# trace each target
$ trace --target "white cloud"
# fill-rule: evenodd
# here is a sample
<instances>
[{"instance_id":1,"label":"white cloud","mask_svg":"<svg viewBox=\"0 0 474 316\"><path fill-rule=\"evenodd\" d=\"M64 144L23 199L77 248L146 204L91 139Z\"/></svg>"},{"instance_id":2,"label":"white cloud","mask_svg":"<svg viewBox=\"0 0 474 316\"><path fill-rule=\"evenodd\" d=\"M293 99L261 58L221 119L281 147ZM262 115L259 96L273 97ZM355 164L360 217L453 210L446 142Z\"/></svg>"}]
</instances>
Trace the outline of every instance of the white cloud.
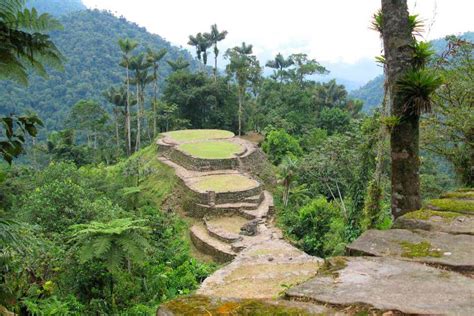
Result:
<instances>
[{"instance_id":1,"label":"white cloud","mask_svg":"<svg viewBox=\"0 0 474 316\"><path fill-rule=\"evenodd\" d=\"M377 33L369 29L372 14L380 7L380 1L372 0L293 0L289 1L277 0L272 1L254 0L202 0L198 1L182 0L155 1L147 0L82 0L88 8L107 9L118 15L123 15L129 20L147 28L151 32L162 36L174 44L189 48L186 44L188 35L207 31L211 24L217 23L218 27L229 32L227 39L221 45L223 49L237 45L243 41L253 44L255 52L263 62L280 51L285 54L304 52L321 61L340 62L353 62L365 58L372 58L380 53L381 44ZM411 12L417 13L426 20L429 30L428 39L442 37L448 34L474 30L472 14L474 10L474 0L423 0L409 1Z\"/></svg>"}]
</instances>

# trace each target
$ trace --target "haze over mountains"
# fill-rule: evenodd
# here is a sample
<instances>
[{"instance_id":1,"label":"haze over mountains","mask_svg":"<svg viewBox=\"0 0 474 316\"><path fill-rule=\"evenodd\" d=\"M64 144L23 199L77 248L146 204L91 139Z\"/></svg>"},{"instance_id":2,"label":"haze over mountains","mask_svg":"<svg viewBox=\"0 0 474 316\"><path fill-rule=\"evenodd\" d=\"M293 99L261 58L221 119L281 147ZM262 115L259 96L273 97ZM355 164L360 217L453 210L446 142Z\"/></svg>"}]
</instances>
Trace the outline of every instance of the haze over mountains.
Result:
<instances>
[{"instance_id":1,"label":"haze over mountains","mask_svg":"<svg viewBox=\"0 0 474 316\"><path fill-rule=\"evenodd\" d=\"M48 12L59 17L65 30L52 32L52 39L67 58L64 72L51 71L49 81L33 75L27 88L8 82L0 87L0 114L37 112L45 122L48 129L59 129L70 107L80 100L89 98L102 100L104 90L115 84L119 83L125 70L118 65L121 54L117 42L118 38L130 37L140 42L142 50L146 47L166 48L168 53L165 59L173 60L181 56L190 62L193 70L199 66L190 49L174 46L159 35L150 33L144 28L123 18L104 11L88 10L80 0L32 0L28 3L42 12ZM332 72L328 75L316 77L315 79L325 81L335 78L337 82L345 85L347 90L352 91L351 96L365 101L364 110L369 110L380 103L382 94L382 70L373 60L365 59L352 64L341 62L321 63ZM164 62L160 70L160 84L171 70ZM441 50L444 45L443 39L434 42L437 49ZM474 32L463 35L472 41ZM262 65L267 61L261 60ZM266 74L272 71L266 70Z\"/></svg>"}]
</instances>

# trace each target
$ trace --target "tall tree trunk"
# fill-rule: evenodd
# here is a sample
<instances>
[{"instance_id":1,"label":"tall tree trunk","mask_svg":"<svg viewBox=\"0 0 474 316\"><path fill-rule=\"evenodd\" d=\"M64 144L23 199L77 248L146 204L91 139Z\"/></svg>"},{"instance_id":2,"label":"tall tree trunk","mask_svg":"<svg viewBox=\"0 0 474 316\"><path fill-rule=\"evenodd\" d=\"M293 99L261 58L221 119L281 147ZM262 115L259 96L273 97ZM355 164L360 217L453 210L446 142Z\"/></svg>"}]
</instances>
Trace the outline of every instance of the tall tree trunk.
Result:
<instances>
[{"instance_id":1,"label":"tall tree trunk","mask_svg":"<svg viewBox=\"0 0 474 316\"><path fill-rule=\"evenodd\" d=\"M117 158L120 152L120 147L119 130L119 113L118 109L114 109L115 119L115 134L116 140L117 154Z\"/></svg>"},{"instance_id":2,"label":"tall tree trunk","mask_svg":"<svg viewBox=\"0 0 474 316\"><path fill-rule=\"evenodd\" d=\"M127 155L129 156L131 153L131 130L130 109L130 93L129 88L130 84L129 71L128 66L127 64L126 71L127 91L127 98L125 118L127 143Z\"/></svg>"},{"instance_id":3,"label":"tall tree trunk","mask_svg":"<svg viewBox=\"0 0 474 316\"><path fill-rule=\"evenodd\" d=\"M138 151L140 147L141 133L141 119L140 115L141 110L140 101L141 103L140 92L141 94L140 89L138 81L138 77L137 80L137 85L136 89L137 97L137 109L136 113L137 117L136 116L137 125L136 138L135 151Z\"/></svg>"},{"instance_id":4,"label":"tall tree trunk","mask_svg":"<svg viewBox=\"0 0 474 316\"><path fill-rule=\"evenodd\" d=\"M242 123L241 125L242 113L242 106L243 98L242 94L243 94L242 90L244 90L240 87L239 86L238 101L239 105L238 114L238 136L241 136L241 131Z\"/></svg>"},{"instance_id":5,"label":"tall tree trunk","mask_svg":"<svg viewBox=\"0 0 474 316\"><path fill-rule=\"evenodd\" d=\"M158 88L157 77L157 71L158 70L154 69L154 74L153 89L154 93L153 106L153 139L155 139L157 135L157 92Z\"/></svg>"},{"instance_id":6,"label":"tall tree trunk","mask_svg":"<svg viewBox=\"0 0 474 316\"><path fill-rule=\"evenodd\" d=\"M218 54L217 43L215 43L214 46L214 80L217 81L217 60Z\"/></svg>"},{"instance_id":7,"label":"tall tree trunk","mask_svg":"<svg viewBox=\"0 0 474 316\"><path fill-rule=\"evenodd\" d=\"M407 110L402 99L398 93L396 83L402 75L411 69L412 47L413 39L409 25L409 15L406 0L382 0L382 11L383 19L382 32L386 65L386 74L388 82L389 103L391 107L391 115L399 118L399 123L391 130L392 188L392 198L391 205L392 213L395 218L421 207L419 171L419 115Z\"/></svg>"}]
</instances>

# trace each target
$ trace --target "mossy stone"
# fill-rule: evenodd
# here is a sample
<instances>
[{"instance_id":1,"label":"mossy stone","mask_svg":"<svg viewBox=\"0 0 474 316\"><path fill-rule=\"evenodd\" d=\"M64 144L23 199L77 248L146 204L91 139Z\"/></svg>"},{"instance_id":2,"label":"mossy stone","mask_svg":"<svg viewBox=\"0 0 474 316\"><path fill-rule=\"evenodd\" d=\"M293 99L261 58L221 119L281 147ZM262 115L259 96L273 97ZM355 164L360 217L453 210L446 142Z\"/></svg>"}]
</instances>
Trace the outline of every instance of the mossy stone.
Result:
<instances>
[{"instance_id":1,"label":"mossy stone","mask_svg":"<svg viewBox=\"0 0 474 316\"><path fill-rule=\"evenodd\" d=\"M442 252L439 250L433 249L432 245L429 242L425 241L418 243L412 243L405 241L399 242L403 249L401 256L406 258L427 257L436 257L438 258L442 256Z\"/></svg>"},{"instance_id":2,"label":"mossy stone","mask_svg":"<svg viewBox=\"0 0 474 316\"><path fill-rule=\"evenodd\" d=\"M449 199L433 199L428 202L428 208L435 210L442 211L458 212L470 214L470 213L474 213L474 200Z\"/></svg>"}]
</instances>

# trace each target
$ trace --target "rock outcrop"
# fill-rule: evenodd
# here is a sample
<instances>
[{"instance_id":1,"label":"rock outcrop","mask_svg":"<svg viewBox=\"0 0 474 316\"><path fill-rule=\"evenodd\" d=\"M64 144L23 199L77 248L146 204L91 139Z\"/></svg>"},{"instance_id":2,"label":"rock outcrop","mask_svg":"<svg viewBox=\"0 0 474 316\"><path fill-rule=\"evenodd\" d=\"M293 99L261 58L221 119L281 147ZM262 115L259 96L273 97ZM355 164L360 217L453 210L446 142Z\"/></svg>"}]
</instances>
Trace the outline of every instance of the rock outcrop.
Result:
<instances>
[{"instance_id":1,"label":"rock outcrop","mask_svg":"<svg viewBox=\"0 0 474 316\"><path fill-rule=\"evenodd\" d=\"M351 257L339 257L328 259L314 278L288 290L286 294L289 299L303 300L343 308L359 305L381 312L389 311L406 314L437 315L474 315L474 244L472 220L470 213L473 191L454 192L441 199L430 201L425 209L407 214L396 220L394 229L382 231L378 230L368 230L346 248Z\"/></svg>"}]
</instances>

